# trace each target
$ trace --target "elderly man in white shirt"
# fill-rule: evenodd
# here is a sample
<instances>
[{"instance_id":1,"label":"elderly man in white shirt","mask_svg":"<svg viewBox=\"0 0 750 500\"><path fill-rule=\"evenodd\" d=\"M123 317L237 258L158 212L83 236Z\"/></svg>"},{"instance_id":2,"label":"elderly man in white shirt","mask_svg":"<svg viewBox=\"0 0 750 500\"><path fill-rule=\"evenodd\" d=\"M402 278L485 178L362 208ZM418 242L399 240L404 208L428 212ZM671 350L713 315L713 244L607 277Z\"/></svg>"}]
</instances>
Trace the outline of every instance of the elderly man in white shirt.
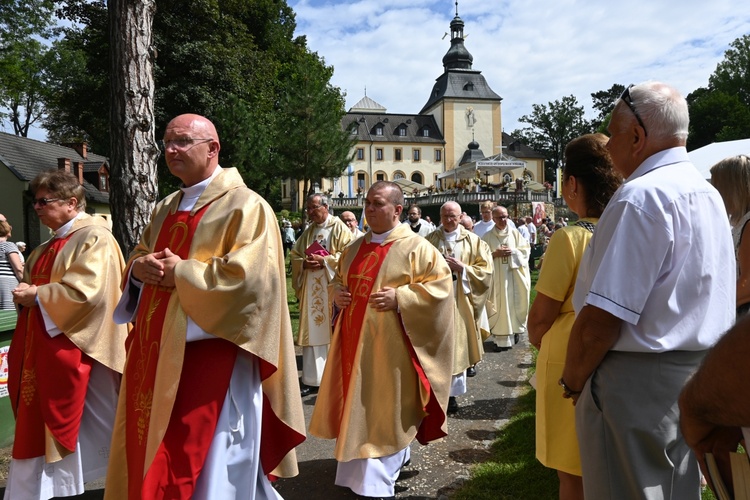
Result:
<instances>
[{"instance_id":1,"label":"elderly man in white shirt","mask_svg":"<svg viewBox=\"0 0 750 500\"><path fill-rule=\"evenodd\" d=\"M655 81L629 87L617 102L608 129L611 136L608 146L616 168L626 180L607 205L580 265L574 298L577 317L571 333L565 368L560 383L563 395L576 401L576 421L586 498L699 499L700 495L698 464L680 432L678 401L679 392L709 349L734 322L735 280L732 238L720 195L690 163L685 147L689 121L686 101L674 88Z\"/></svg>"}]
</instances>

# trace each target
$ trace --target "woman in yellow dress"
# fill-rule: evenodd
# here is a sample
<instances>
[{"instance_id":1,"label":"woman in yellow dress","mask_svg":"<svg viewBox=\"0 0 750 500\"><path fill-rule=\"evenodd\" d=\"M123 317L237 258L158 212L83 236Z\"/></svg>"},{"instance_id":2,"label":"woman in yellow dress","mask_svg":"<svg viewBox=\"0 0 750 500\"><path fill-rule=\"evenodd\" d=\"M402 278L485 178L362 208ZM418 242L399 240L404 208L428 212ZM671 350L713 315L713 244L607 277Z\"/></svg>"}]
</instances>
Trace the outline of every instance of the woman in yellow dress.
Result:
<instances>
[{"instance_id":1,"label":"woman in yellow dress","mask_svg":"<svg viewBox=\"0 0 750 500\"><path fill-rule=\"evenodd\" d=\"M549 241L543 267L536 286L537 294L529 314L528 325L529 340L540 350L537 361L536 438L536 456L543 465L557 470L560 483L559 499L583 499L580 458L575 428L574 407L569 400L563 398L558 381L562 375L570 332L575 319L572 298L581 257L588 245L596 224L608 201L623 181L612 168L612 161L606 148L608 138L602 134L587 134L571 141L566 147L562 194L569 208L580 217L580 221L557 230Z\"/></svg>"}]
</instances>

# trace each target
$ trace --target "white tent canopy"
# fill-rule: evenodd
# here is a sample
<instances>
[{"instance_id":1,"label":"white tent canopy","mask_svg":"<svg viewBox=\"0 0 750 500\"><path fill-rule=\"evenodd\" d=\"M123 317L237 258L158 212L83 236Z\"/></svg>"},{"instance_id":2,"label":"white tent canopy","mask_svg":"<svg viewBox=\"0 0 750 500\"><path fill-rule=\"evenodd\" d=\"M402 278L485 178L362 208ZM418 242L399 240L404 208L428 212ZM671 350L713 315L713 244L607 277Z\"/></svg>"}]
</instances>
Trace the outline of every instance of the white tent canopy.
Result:
<instances>
[{"instance_id":1,"label":"white tent canopy","mask_svg":"<svg viewBox=\"0 0 750 500\"><path fill-rule=\"evenodd\" d=\"M487 173L490 175L520 168L525 168L526 162L502 153L497 155L474 162L468 163L442 173L438 175L439 179L451 178L456 179L469 179L477 177L477 172L481 175Z\"/></svg>"},{"instance_id":2,"label":"white tent canopy","mask_svg":"<svg viewBox=\"0 0 750 500\"><path fill-rule=\"evenodd\" d=\"M711 179L710 168L720 161L728 157L744 154L750 156L750 138L740 140L720 142L716 142L694 150L688 153L689 157L691 161L705 179Z\"/></svg>"},{"instance_id":3,"label":"white tent canopy","mask_svg":"<svg viewBox=\"0 0 750 500\"><path fill-rule=\"evenodd\" d=\"M428 189L428 187L422 184L409 180L405 178L399 178L392 181L397 184L398 184L405 193L412 193L415 189L419 191L423 191Z\"/></svg>"}]
</instances>

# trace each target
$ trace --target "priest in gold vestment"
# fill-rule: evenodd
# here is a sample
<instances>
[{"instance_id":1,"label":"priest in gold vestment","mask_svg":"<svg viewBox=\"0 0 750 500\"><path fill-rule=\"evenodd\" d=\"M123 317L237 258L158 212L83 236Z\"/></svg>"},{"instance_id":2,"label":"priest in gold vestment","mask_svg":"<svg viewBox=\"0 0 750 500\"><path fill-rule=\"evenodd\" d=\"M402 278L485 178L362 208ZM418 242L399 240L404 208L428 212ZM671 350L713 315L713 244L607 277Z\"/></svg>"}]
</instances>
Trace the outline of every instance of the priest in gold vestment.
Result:
<instances>
[{"instance_id":1,"label":"priest in gold vestment","mask_svg":"<svg viewBox=\"0 0 750 500\"><path fill-rule=\"evenodd\" d=\"M104 498L121 499L174 498L280 498L269 482L269 476L286 477L298 473L294 447L304 440L304 427L286 294L283 248L274 212L260 196L247 188L237 170L218 166L219 139L213 123L199 115L180 115L167 125L163 142L168 167L182 182L182 188L157 204L151 220L129 260L126 287L114 319L135 322L128 340L128 350L112 446L112 456Z\"/></svg>"},{"instance_id":2,"label":"priest in gold vestment","mask_svg":"<svg viewBox=\"0 0 750 500\"><path fill-rule=\"evenodd\" d=\"M467 377L466 370L481 361L484 353L483 341L491 335L489 331L481 328L482 313L492 286L493 263L491 253L487 244L460 224L461 208L458 203L449 200L440 209L441 227L428 235L427 240L435 246L443 256L451 269L453 275L455 315L455 338L453 372L448 413L459 411L456 396L467 393Z\"/></svg>"},{"instance_id":3,"label":"priest in gold vestment","mask_svg":"<svg viewBox=\"0 0 750 500\"><path fill-rule=\"evenodd\" d=\"M326 363L331 337L330 301L328 295L328 286L332 278L342 250L354 239L354 235L343 221L329 213L329 205L328 196L317 193L309 196L306 201L306 210L311 223L299 237L291 251L292 277L292 285L299 303L300 315L299 331L297 345L302 346L302 367L301 394L305 396L318 389Z\"/></svg>"},{"instance_id":4,"label":"priest in gold vestment","mask_svg":"<svg viewBox=\"0 0 750 500\"><path fill-rule=\"evenodd\" d=\"M328 361L310 424L310 432L319 437L336 440L335 457L338 462L336 483L366 497L392 497L399 470L409 458L409 445L415 439L425 444L445 436L447 432L445 409L448 401L453 363L454 335L454 310L450 269L441 255L429 242L415 234L408 225L398 223L404 204L401 188L394 183L382 181L374 184L367 193L364 210L371 230L344 250L331 288L337 313Z\"/></svg>"},{"instance_id":5,"label":"priest in gold vestment","mask_svg":"<svg viewBox=\"0 0 750 500\"><path fill-rule=\"evenodd\" d=\"M490 300L495 306L495 314L490 314L489 321L496 348L499 351L510 349L518 340L520 335L525 333L529 308L530 274L528 263L530 252L530 244L518 231L509 225L508 213L506 207L498 206L491 211L495 227L486 233L482 238L490 247L494 261L493 288Z\"/></svg>"},{"instance_id":6,"label":"priest in gold vestment","mask_svg":"<svg viewBox=\"0 0 750 500\"><path fill-rule=\"evenodd\" d=\"M54 231L54 237L36 248L27 260L23 280L13 292L14 300L21 308L9 355L9 395L16 420L15 439L5 493L5 499L40 499L79 495L84 492L84 483L106 475L110 441L119 386L125 358L126 326L112 323L111 316L121 294L119 286L124 266L122 254L105 220L85 213L85 190L75 175L63 170L42 172L31 183L34 200L33 206L41 222Z\"/></svg>"}]
</instances>

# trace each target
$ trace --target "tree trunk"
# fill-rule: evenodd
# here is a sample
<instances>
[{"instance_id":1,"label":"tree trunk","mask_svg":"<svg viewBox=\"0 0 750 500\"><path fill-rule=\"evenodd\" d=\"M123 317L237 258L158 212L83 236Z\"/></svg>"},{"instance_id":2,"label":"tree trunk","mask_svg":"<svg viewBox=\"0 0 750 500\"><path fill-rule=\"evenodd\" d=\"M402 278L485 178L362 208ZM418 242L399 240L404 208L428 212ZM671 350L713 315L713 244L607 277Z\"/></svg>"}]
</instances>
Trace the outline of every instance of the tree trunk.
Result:
<instances>
[{"instance_id":1,"label":"tree trunk","mask_svg":"<svg viewBox=\"0 0 750 500\"><path fill-rule=\"evenodd\" d=\"M157 160L159 153L155 138L154 97L154 83L152 67L152 23L156 7L154 0L109 0L108 5L110 29L111 73L110 112L110 130L111 152L110 158L111 178L110 201L113 219L114 234L126 256L136 245L143 230L149 221L158 196Z\"/></svg>"}]
</instances>

